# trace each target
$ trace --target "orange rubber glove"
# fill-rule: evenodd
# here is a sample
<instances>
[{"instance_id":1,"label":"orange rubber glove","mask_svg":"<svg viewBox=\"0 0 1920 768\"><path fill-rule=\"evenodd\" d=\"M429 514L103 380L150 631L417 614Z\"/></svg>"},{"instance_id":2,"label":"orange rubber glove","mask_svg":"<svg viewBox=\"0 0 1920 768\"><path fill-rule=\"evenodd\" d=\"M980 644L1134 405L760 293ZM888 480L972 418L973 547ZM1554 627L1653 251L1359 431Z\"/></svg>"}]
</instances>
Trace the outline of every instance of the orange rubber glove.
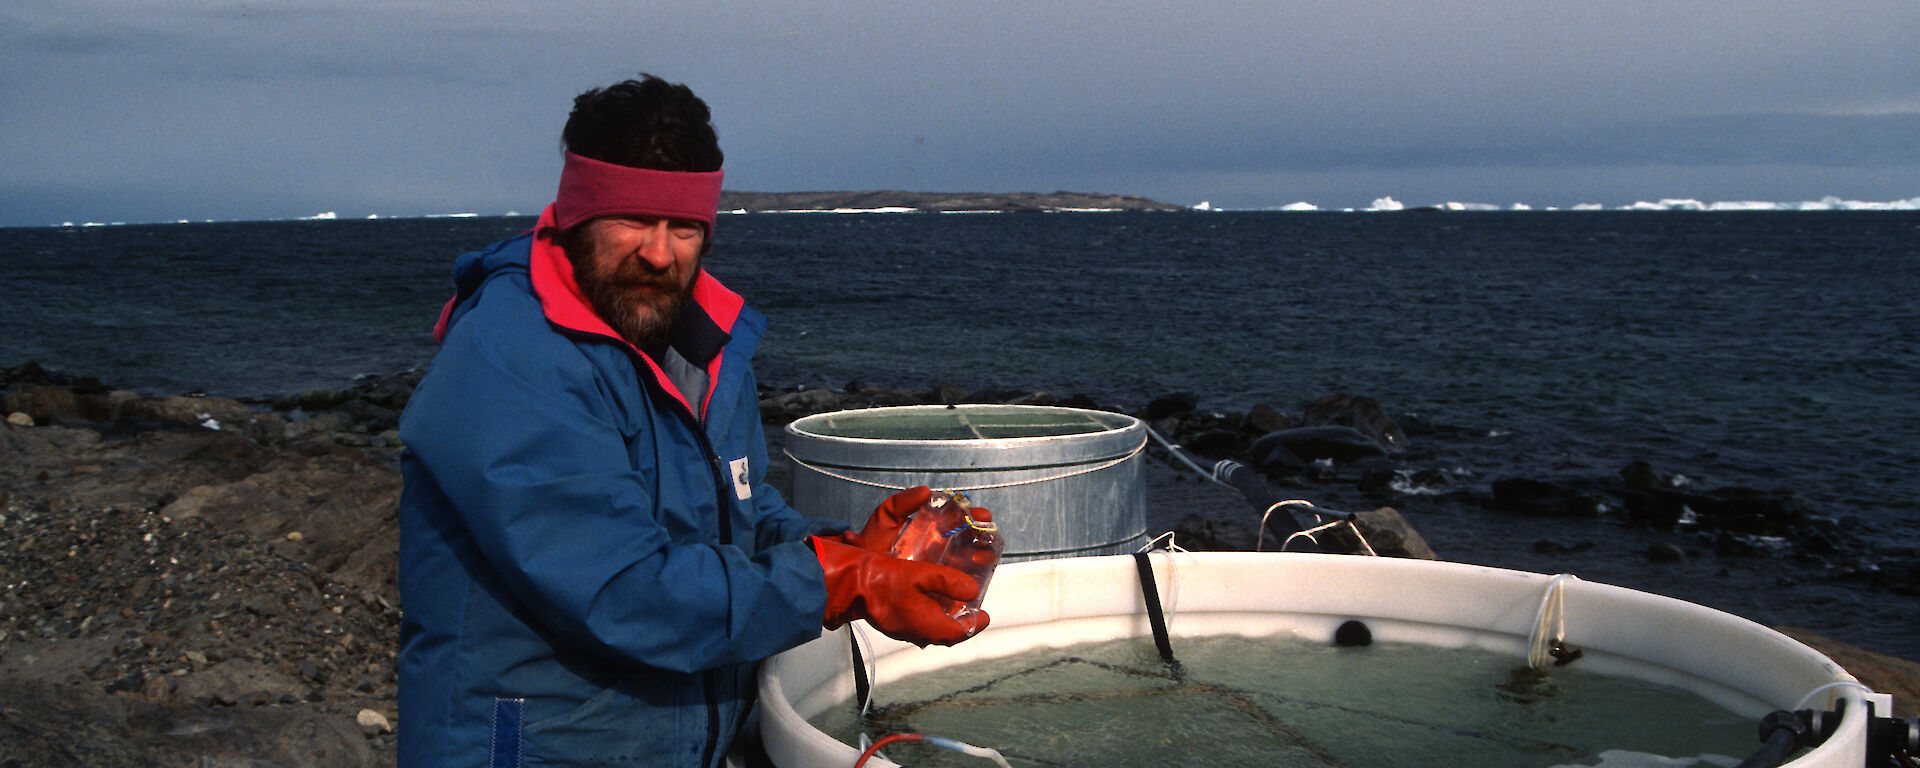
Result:
<instances>
[{"instance_id":1,"label":"orange rubber glove","mask_svg":"<svg viewBox=\"0 0 1920 768\"><path fill-rule=\"evenodd\" d=\"M855 619L864 619L887 636L918 645L953 645L986 628L991 618L982 610L964 622L951 618L947 612L952 607L976 597L979 589L975 580L956 569L941 565L903 560L824 537L809 538L825 575L827 600L822 623L831 630Z\"/></svg>"},{"instance_id":2,"label":"orange rubber glove","mask_svg":"<svg viewBox=\"0 0 1920 768\"><path fill-rule=\"evenodd\" d=\"M886 554L908 517L930 499L932 491L926 486L917 486L897 493L882 502L873 512L862 528L857 532L850 530L839 535L842 542L874 552Z\"/></svg>"}]
</instances>

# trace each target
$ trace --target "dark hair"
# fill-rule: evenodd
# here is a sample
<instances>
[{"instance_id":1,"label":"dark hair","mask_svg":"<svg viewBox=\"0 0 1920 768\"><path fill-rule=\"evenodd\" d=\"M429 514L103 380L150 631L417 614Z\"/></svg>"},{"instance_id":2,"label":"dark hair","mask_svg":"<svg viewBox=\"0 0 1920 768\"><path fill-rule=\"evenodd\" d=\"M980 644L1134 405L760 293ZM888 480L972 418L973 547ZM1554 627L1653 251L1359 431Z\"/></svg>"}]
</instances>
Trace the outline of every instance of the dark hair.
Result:
<instances>
[{"instance_id":1,"label":"dark hair","mask_svg":"<svg viewBox=\"0 0 1920 768\"><path fill-rule=\"evenodd\" d=\"M578 95L563 131L562 142L567 151L598 160L633 167L682 172L708 172L720 169L724 160L712 125L708 106L685 85L670 83L643 72L638 80L628 80L603 88L594 88Z\"/></svg>"}]
</instances>

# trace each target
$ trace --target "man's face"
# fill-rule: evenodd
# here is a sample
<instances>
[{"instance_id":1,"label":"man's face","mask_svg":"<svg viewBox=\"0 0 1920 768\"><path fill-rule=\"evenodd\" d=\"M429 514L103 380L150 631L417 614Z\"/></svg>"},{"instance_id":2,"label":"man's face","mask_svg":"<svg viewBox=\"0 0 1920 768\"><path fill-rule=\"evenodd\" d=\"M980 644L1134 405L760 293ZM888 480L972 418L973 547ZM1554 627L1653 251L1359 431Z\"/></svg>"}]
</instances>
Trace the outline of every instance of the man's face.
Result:
<instances>
[{"instance_id":1,"label":"man's face","mask_svg":"<svg viewBox=\"0 0 1920 768\"><path fill-rule=\"evenodd\" d=\"M603 321L635 346L644 348L663 344L689 295L700 266L705 231L698 222L652 217L602 217L586 222L577 247L567 249L577 283Z\"/></svg>"}]
</instances>

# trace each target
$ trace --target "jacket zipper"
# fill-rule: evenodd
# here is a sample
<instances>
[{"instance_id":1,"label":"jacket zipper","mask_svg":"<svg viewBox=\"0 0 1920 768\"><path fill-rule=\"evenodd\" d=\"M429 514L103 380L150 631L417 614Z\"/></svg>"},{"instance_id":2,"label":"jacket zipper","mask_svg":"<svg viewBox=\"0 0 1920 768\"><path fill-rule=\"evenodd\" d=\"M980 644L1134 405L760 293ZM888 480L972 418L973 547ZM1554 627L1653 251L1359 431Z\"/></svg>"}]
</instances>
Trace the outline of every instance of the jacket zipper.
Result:
<instances>
[{"instance_id":1,"label":"jacket zipper","mask_svg":"<svg viewBox=\"0 0 1920 768\"><path fill-rule=\"evenodd\" d=\"M706 432L704 422L693 412L691 404L675 399L670 408L692 429L707 460L716 495L717 529L721 546L731 545L732 541L726 475L721 466L722 462ZM719 749L722 728L717 677L718 670L705 670L701 674L708 719L706 746L703 751L702 766L713 765ZM634 360L637 373L655 389L664 392L664 388L653 374L653 367L644 359ZM645 355L630 344L620 340L632 355Z\"/></svg>"}]
</instances>

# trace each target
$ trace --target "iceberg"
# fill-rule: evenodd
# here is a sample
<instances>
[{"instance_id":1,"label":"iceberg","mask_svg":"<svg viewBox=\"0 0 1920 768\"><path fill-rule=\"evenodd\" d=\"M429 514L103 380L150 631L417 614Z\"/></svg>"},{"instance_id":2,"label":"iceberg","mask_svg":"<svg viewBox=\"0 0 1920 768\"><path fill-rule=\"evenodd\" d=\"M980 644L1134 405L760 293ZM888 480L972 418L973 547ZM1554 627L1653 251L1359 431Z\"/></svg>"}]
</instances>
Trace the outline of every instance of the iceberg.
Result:
<instances>
[{"instance_id":1,"label":"iceberg","mask_svg":"<svg viewBox=\"0 0 1920 768\"><path fill-rule=\"evenodd\" d=\"M1882 202L1861 201L1828 196L1814 201L1786 202L1759 200L1729 200L1708 202L1693 198L1661 198L1652 201L1642 200L1626 205L1614 207L1599 203L1584 202L1561 208L1552 206L1540 207L1524 202L1515 202L1504 208L1493 204L1453 201L1412 209L1453 212L1542 211L1690 211L1713 212L1772 211L1920 211L1920 197ZM1214 211L1255 210L1296 212L1332 210L1383 212L1410 210L1409 206L1391 196L1381 196L1365 209L1345 208L1323 209L1315 204L1303 201L1276 207L1254 208L1224 208L1204 201L1193 209Z\"/></svg>"}]
</instances>

